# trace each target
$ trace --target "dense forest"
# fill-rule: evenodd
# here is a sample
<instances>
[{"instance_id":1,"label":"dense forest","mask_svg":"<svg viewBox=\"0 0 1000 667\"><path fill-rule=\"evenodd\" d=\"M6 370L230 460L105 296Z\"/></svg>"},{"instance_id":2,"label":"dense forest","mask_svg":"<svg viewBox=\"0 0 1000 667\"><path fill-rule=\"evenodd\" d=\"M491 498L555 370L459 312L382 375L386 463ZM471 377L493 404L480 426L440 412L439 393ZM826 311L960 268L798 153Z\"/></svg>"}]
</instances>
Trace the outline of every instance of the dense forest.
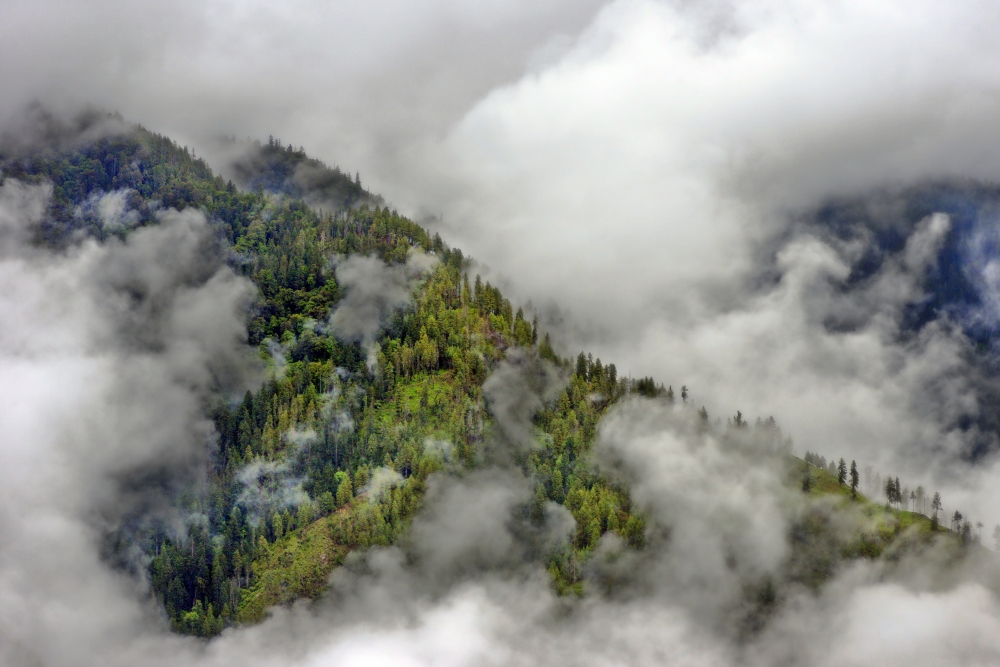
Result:
<instances>
[{"instance_id":1,"label":"dense forest","mask_svg":"<svg viewBox=\"0 0 1000 667\"><path fill-rule=\"evenodd\" d=\"M587 458L602 414L622 399L660 401L691 411L693 421L721 433L750 433L781 451L788 464L788 483L808 494L841 494L854 511L868 515L873 530L839 546L843 558L877 557L911 524L926 534L946 530L938 523L939 497L928 508L924 489L900 489L899 480L860 473L811 453L799 461L773 419L746 421L740 412L728 420L714 420L693 402L686 387L622 376L614 366L583 352L565 358L535 317L478 276L469 259L362 188L359 178L328 167L278 140L247 144L233 168L235 183L218 175L184 146L113 116L89 114L69 128L43 116L33 143L8 145L0 156L2 177L52 185L51 205L37 242L59 246L85 235L100 239L125 236L138 227L157 224L159 210L194 208L204 213L216 232L219 252L259 290L247 321L247 338L268 370L262 386L240 398L221 397L210 407L218 443L211 453L207 487L181 489L172 499L189 519L182 535L165 524L127 525L108 537L108 559L141 570L176 631L210 638L229 625L260 620L271 606L322 594L331 572L353 551L397 542L419 509L431 474L477 467L495 424L482 387L493 370L515 347L550 363L565 379L564 388L533 417L537 445L516 462L535 483L535 497L522 511L529 517L549 501L565 506L577 522L572 542L545 555L553 588L564 595L585 595L584 568L604 534L616 533L629 549L642 550L647 536L646 517L634 506L627 487L598 473ZM330 320L348 291L338 278L338 264L350 257L376 257L387 267L404 267L416 255L429 258L407 284L411 297L404 306L388 310L373 341L339 335ZM801 554L788 565L790 578L818 586L835 566L824 556L811 557L808 546L829 537L823 524L807 514L795 528ZM956 509L955 532L971 543L977 539ZM143 558L125 557L138 544ZM884 491L885 504L868 501Z\"/></svg>"}]
</instances>

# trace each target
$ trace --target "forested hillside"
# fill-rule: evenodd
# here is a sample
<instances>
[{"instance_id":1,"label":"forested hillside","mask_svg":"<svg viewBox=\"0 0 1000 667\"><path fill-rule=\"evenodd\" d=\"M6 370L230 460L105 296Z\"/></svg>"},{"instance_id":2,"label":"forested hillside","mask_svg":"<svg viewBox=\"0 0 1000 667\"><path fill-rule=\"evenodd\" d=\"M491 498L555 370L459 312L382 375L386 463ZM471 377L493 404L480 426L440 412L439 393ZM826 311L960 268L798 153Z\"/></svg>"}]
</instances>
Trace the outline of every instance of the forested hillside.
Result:
<instances>
[{"instance_id":1,"label":"forested hillside","mask_svg":"<svg viewBox=\"0 0 1000 667\"><path fill-rule=\"evenodd\" d=\"M687 388L621 376L614 365L584 353L564 359L535 318L479 277L464 254L387 207L352 178L274 140L250 147L235 165L240 184L221 179L203 161L165 137L101 114L91 114L69 128L41 115L31 142L8 143L0 159L3 178L52 183L51 205L38 242L62 246L84 235L105 240L157 222L157 213L168 208L201 210L217 232L218 251L259 290L247 321L247 337L267 371L259 389L240 398L221 397L210 407L219 437L211 453L207 485L177 490L172 500L187 518L182 532L163 522L127 524L108 537L108 559L143 571L176 631L208 637L230 625L260 620L270 606L322 595L330 574L352 551L399 542L419 509L431 474L453 474L479 466L496 424L482 387L493 370L514 348L550 363L565 384L533 417L535 447L519 455L516 465L534 481L534 501L522 509L530 519L550 501L568 508L577 524L572 541L544 555L554 589L565 595L586 595L584 571L603 534L616 533L629 550L641 551L650 533L625 484L598 473L588 458L601 415L624 398L670 403L689 411L694 427L728 438L756 441L787 464L789 487L837 498L847 512L866 513L872 529L846 539L807 511L796 525L793 542L801 546L785 568L788 580L819 586L833 571L839 558L879 558L902 535L918 544L942 529L919 513L871 504L844 479L789 455L789 443L773 420L713 420L689 398ZM368 278L349 275L351 269L394 280L410 297L378 310L376 333L349 332L336 321L350 293ZM773 601L765 588L747 593L755 600L748 627ZM373 256L378 262L350 263Z\"/></svg>"}]
</instances>

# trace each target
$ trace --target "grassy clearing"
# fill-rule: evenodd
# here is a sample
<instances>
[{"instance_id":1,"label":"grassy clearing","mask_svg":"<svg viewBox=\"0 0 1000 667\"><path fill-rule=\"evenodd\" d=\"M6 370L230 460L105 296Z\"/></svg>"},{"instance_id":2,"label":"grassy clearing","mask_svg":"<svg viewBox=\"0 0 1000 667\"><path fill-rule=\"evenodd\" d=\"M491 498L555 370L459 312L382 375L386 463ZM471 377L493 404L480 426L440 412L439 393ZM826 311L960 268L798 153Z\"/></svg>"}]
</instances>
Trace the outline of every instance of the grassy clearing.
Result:
<instances>
[{"instance_id":1,"label":"grassy clearing","mask_svg":"<svg viewBox=\"0 0 1000 667\"><path fill-rule=\"evenodd\" d=\"M371 498L359 488L357 497L334 513L288 533L269 545L263 536L258 558L252 563L253 583L242 595L237 614L238 622L253 622L262 619L268 607L289 603L299 598L316 598L325 590L331 573L352 550L391 544L408 526L409 520L419 507L427 477L442 466L439 453L424 453L422 443L429 437L452 442L464 437L465 403L455 398L463 391L456 384L450 370L419 374L398 383L392 396L374 407L370 435L388 444L394 455L385 463L395 470L405 470L408 476L401 485L388 491L383 498Z\"/></svg>"},{"instance_id":2,"label":"grassy clearing","mask_svg":"<svg viewBox=\"0 0 1000 667\"><path fill-rule=\"evenodd\" d=\"M331 526L332 517L325 517L304 528L291 533L267 547L262 558L254 562L252 566L255 578L255 584L243 594L236 618L241 622L252 622L262 619L267 607L290 602L300 597L315 598L325 587L330 573L334 567L342 563L348 551L347 547L335 543Z\"/></svg>"},{"instance_id":3,"label":"grassy clearing","mask_svg":"<svg viewBox=\"0 0 1000 667\"><path fill-rule=\"evenodd\" d=\"M843 556L850 558L864 557L879 558L891 548L895 554L900 549L919 544L927 544L937 536L955 540L961 539L958 534L944 526L934 527L931 518L919 513L898 509L875 502L860 493L854 495L848 485L839 483L835 475L826 470L806 463L796 457L790 457L787 480L789 487L804 488L805 475L808 475L808 497L816 500L833 497L837 499L835 507L839 512L846 512L859 528L857 535L843 548Z\"/></svg>"}]
</instances>

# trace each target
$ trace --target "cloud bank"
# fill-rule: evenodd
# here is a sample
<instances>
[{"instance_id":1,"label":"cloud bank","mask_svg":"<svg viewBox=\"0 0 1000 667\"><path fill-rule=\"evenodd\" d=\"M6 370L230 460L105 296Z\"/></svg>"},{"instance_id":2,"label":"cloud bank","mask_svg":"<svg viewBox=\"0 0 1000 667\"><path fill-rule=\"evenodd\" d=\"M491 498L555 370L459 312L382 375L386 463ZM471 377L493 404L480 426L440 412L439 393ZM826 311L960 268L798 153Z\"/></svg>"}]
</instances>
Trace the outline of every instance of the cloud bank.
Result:
<instances>
[{"instance_id":1,"label":"cloud bank","mask_svg":"<svg viewBox=\"0 0 1000 667\"><path fill-rule=\"evenodd\" d=\"M125 663L133 659L152 664L167 659L154 656L149 641L182 657L192 647L157 630L157 613L134 578L111 569L101 556L101 541L108 532L142 517L174 522L173 493L199 483L216 433L205 412L213 396L251 386L256 375L247 350L244 317L252 292L249 285L221 264L220 253L200 213L163 212L159 226L136 231L127 241L81 242L59 251L33 246L31 236L45 215L49 192L46 186L26 186L8 179L0 188L0 271L4 287L0 299L0 348L4 411L0 418L2 479L0 579L0 661L12 665Z\"/></svg>"},{"instance_id":2,"label":"cloud bank","mask_svg":"<svg viewBox=\"0 0 1000 667\"><path fill-rule=\"evenodd\" d=\"M733 4L618 2L605 7L558 61L480 99L432 152L441 174L430 183L450 238L506 278L512 292L547 312L567 355L586 348L638 377L651 373L670 385L687 384L712 414L774 415L803 447L899 470L996 522L993 445L983 444L983 433L955 426L979 419L993 399L959 323L944 316L912 339L906 313L926 299L926 280L938 267L933 253L920 262L905 249L888 252L876 244L876 218L895 218L896 234L915 243L926 236L919 220L906 220L901 189L933 179L997 179L996 135L991 128L1000 80L999 54L987 35L997 8L981 4L875 2L864 5L764 1ZM968 253L983 294L991 294L992 222L985 220ZM849 234L835 233L814 216L824 205L853 200L861 201ZM858 281L873 253L884 266L869 286ZM966 317L991 318L989 306Z\"/></svg>"}]
</instances>

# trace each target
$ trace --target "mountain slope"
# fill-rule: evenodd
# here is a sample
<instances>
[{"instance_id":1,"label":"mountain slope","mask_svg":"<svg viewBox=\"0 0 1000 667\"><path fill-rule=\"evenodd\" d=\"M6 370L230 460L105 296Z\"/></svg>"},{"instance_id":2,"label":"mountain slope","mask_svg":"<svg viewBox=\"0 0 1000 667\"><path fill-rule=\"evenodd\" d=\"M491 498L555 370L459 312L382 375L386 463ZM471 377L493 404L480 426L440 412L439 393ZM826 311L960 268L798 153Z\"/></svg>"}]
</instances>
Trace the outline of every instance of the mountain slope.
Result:
<instances>
[{"instance_id":1,"label":"mountain slope","mask_svg":"<svg viewBox=\"0 0 1000 667\"><path fill-rule=\"evenodd\" d=\"M218 252L259 290L247 323L247 337L267 371L259 389L231 402L223 397L211 406L218 435L205 486L179 483L171 488L171 500L187 519L181 533L163 521L125 523L110 538L109 559L144 570L175 630L210 637L231 624L258 621L270 606L322 595L331 572L354 551L404 542L435 474L466 475L501 456L490 448L497 439L518 440L488 383L507 362L549 376L537 404L512 410L528 424L528 444L507 454L534 490L518 510L527 525L542 525L554 506L564 507L576 522L568 541L546 547L537 557L560 594L586 594L588 586L616 586L593 566L593 553L614 541L628 554L641 554L649 541L668 541L669 527L656 527L613 466L594 467L592 451L601 418L617 405L641 400L670 413L695 440L710 438L789 468L789 502L803 508L792 528L793 553L780 571L781 581L821 586L845 558L882 558L918 533L917 545L935 537L924 518L849 499L826 471L810 470L810 495L803 501L796 487L800 463L788 456L788 444L773 422L715 421L652 379L619 378L615 366L581 353L574 361L557 356L548 337L496 288L469 274L470 261L411 221L382 206L355 181L273 141L237 166L245 190L216 176L204 162L166 138L108 116L91 114L66 127L41 113L36 119L31 141L7 145L0 153L0 169L6 178L52 183L52 204L38 242L66 246L85 236L106 240L158 222L157 213L166 208L201 210L217 232ZM759 578L749 590L740 623L755 632L775 603L771 579ZM849 534L829 530L830 511L849 514L862 529ZM371 314L351 294L368 294L381 305ZM136 544L145 556L138 561L128 555Z\"/></svg>"}]
</instances>

